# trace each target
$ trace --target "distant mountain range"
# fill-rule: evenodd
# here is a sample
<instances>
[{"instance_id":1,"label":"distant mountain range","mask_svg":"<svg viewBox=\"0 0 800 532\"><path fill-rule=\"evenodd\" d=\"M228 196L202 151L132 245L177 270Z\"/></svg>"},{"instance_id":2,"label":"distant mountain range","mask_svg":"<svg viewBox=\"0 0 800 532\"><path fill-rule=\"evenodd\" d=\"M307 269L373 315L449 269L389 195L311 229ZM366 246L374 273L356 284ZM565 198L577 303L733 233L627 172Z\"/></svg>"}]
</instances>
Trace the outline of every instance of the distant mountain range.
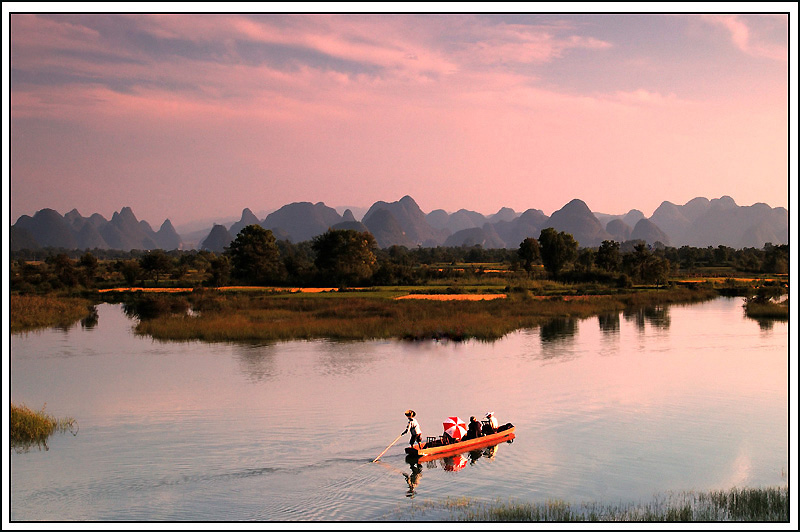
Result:
<instances>
[{"instance_id":1,"label":"distant mountain range","mask_svg":"<svg viewBox=\"0 0 800 532\"><path fill-rule=\"evenodd\" d=\"M664 201L649 219L636 209L620 216L593 212L581 199L574 199L548 217L541 210L529 209L521 213L505 208L490 216L464 209L451 213L439 209L425 214L410 195L394 202L378 201L369 208L359 222L348 208L342 214L323 203L300 202L288 204L260 219L249 209L244 209L239 220L229 226L215 224L208 229L180 236L167 218L156 232L146 221L138 221L130 207L125 207L107 220L97 213L85 218L75 209L62 216L52 209L43 209L30 216L21 216L11 228L11 250L53 247L72 249L204 249L221 253L245 225L258 224L273 231L276 238L297 242L307 241L329 229L352 229L371 232L380 248L398 245L409 247L462 246L480 245L485 248L517 248L526 237L538 238L542 229L549 227L572 234L582 247L597 247L603 240L659 242L667 246L715 247L723 245L738 249L748 247L762 248L765 243L786 244L789 239L789 221L787 209L759 203L749 206L740 206L729 196L710 200L698 197L681 206Z\"/></svg>"}]
</instances>

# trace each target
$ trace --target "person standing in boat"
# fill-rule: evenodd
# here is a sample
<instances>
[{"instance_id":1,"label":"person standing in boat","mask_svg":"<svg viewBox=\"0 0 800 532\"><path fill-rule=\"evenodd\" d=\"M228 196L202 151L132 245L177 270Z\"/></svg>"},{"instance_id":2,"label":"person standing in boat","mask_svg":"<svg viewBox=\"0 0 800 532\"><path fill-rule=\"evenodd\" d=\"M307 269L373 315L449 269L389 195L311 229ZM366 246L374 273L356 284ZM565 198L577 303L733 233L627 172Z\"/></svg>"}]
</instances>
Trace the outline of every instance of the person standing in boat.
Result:
<instances>
[{"instance_id":1,"label":"person standing in boat","mask_svg":"<svg viewBox=\"0 0 800 532\"><path fill-rule=\"evenodd\" d=\"M499 423L494 415L494 412L487 412L486 417L488 421L490 431L492 434L496 433L499 426Z\"/></svg>"},{"instance_id":2,"label":"person standing in boat","mask_svg":"<svg viewBox=\"0 0 800 532\"><path fill-rule=\"evenodd\" d=\"M412 446L416 443L421 443L421 431L420 426L418 422L415 418L416 414L414 410L407 410L405 414L408 420L407 426L402 435L407 434L405 433L410 432L411 436L410 437L409 445Z\"/></svg>"}]
</instances>

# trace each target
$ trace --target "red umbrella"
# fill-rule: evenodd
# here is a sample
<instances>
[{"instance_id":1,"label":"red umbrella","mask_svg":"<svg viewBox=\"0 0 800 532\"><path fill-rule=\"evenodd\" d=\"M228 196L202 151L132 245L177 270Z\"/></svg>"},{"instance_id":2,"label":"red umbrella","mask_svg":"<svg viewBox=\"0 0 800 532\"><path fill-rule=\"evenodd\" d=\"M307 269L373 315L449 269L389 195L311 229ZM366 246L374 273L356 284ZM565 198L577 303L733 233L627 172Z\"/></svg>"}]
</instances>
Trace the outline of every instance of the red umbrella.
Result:
<instances>
[{"instance_id":1,"label":"red umbrella","mask_svg":"<svg viewBox=\"0 0 800 532\"><path fill-rule=\"evenodd\" d=\"M468 431L466 422L465 422L456 416L448 417L443 423L444 429L445 432L457 440L460 440Z\"/></svg>"}]
</instances>

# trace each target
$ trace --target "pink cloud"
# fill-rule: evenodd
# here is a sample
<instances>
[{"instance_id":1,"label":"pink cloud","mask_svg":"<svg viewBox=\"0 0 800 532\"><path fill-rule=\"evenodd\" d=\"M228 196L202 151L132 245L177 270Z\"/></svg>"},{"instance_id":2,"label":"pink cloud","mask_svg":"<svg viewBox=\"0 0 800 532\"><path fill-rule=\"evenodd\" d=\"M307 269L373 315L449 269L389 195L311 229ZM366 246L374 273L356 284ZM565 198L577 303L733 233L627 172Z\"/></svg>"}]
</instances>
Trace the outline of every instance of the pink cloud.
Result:
<instances>
[{"instance_id":1,"label":"pink cloud","mask_svg":"<svg viewBox=\"0 0 800 532\"><path fill-rule=\"evenodd\" d=\"M710 23L725 28L728 32L733 43L739 50L749 55L783 61L788 61L788 46L768 42L750 28L753 21L752 17L747 20L737 15L707 15L702 18ZM777 20L785 20L788 26L788 16L778 16Z\"/></svg>"},{"instance_id":2,"label":"pink cloud","mask_svg":"<svg viewBox=\"0 0 800 532\"><path fill-rule=\"evenodd\" d=\"M30 117L73 125L87 137L66 139L25 136L26 150L14 152L17 191L47 175L62 175L64 180L105 179L111 196L111 175L130 180L146 174L149 190L162 190L165 215L173 216L171 198L190 198L192 205L206 205L221 197L233 208L276 208L289 201L324 201L328 204L368 204L411 194L424 209L464 207L491 213L504 206L520 209L540 208L549 213L576 197L605 212L655 209L666 194L657 184L668 183L672 201L731 194L741 205L758 201L786 205L762 196L767 189L783 197L779 186L765 187L762 175L779 184L786 174L786 93L779 76L746 81L749 90L727 90L712 78L699 80L710 88L687 97L679 87L619 78L623 83L602 90L591 85L593 73L586 76L588 89L569 87L547 70L581 50L599 62L618 60L633 77L646 61L650 74L663 67L659 54L623 55L623 47L564 24L526 26L470 17L316 16L299 17L177 16L133 16L134 33L161 40L162 52L72 23L69 17L56 20L25 17L13 21L14 64L21 70L11 98L13 121ZM266 54L289 51L292 64L239 58L242 42L265 46ZM757 42L752 29L732 19L738 42L752 50ZM138 192L122 187L113 197L112 212ZM37 156L46 151L69 157L67 162ZM671 74L688 58L671 58ZM39 83L51 73L67 75ZM38 74L26 79L24 69ZM324 61L303 61L308 55Z\"/></svg>"}]
</instances>

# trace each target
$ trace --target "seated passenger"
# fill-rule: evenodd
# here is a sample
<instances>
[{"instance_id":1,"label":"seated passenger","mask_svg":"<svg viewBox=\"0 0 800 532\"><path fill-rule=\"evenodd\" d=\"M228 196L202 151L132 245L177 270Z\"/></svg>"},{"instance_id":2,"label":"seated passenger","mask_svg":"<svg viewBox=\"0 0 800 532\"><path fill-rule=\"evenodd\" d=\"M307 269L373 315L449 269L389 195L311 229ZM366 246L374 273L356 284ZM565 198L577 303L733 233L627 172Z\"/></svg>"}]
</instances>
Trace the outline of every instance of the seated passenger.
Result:
<instances>
[{"instance_id":1,"label":"seated passenger","mask_svg":"<svg viewBox=\"0 0 800 532\"><path fill-rule=\"evenodd\" d=\"M488 420L490 432L492 434L496 433L499 425L499 423L497 420L494 416L494 412L487 412L486 417L487 421Z\"/></svg>"},{"instance_id":2,"label":"seated passenger","mask_svg":"<svg viewBox=\"0 0 800 532\"><path fill-rule=\"evenodd\" d=\"M470 421L465 439L473 439L482 436L482 429L481 422L478 421L475 416L471 416Z\"/></svg>"}]
</instances>

